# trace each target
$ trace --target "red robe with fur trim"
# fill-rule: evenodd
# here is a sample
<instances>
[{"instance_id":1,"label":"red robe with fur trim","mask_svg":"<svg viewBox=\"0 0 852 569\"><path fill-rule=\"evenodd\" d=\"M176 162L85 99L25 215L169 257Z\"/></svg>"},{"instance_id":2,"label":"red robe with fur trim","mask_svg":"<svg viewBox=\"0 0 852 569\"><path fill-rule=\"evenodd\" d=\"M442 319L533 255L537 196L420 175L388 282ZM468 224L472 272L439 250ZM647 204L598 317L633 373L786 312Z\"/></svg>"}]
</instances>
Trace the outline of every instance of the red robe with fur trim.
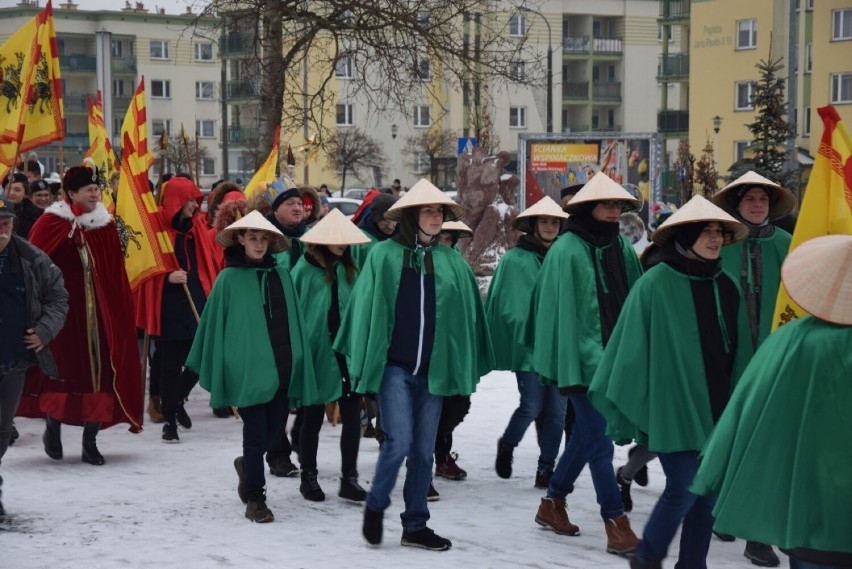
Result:
<instances>
[{"instance_id":1,"label":"red robe with fur trim","mask_svg":"<svg viewBox=\"0 0 852 569\"><path fill-rule=\"evenodd\" d=\"M103 429L119 423L129 423L133 432L141 431L143 411L143 389L133 313L133 301L123 262L123 256L116 227L103 205L99 203L94 211L75 217L68 203L58 202L48 207L30 231L30 242L44 251L62 272L69 295L69 311L64 326L50 346L59 369L58 379L52 380L42 373L29 372L17 414L28 417L43 417L47 414L63 423L75 425L98 421ZM87 252L91 271L90 298L94 301L95 317L91 323L87 317L87 291L86 274L81 255L83 248ZM96 332L97 351L90 341Z\"/></svg>"}]
</instances>

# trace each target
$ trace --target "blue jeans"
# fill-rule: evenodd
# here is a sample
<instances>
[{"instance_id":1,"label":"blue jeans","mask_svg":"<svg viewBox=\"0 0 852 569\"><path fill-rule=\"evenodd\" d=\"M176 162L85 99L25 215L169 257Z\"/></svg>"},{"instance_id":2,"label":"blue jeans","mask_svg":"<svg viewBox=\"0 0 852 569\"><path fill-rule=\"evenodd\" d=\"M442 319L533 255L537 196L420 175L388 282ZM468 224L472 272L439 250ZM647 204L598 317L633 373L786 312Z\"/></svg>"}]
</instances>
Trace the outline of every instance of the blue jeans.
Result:
<instances>
[{"instance_id":1,"label":"blue jeans","mask_svg":"<svg viewBox=\"0 0 852 569\"><path fill-rule=\"evenodd\" d=\"M841 567L836 565L824 564L801 560L793 555L789 555L790 569L841 569Z\"/></svg>"},{"instance_id":2,"label":"blue jeans","mask_svg":"<svg viewBox=\"0 0 852 569\"><path fill-rule=\"evenodd\" d=\"M427 377L415 376L400 367L387 366L377 397L385 439L381 446L375 473L366 504L373 511L383 511L390 506L390 494L395 485L399 469L404 459L408 459L403 492L405 510L401 515L403 531L412 532L424 528L430 516L427 505L427 496L432 474L434 446L442 407L442 397L429 394Z\"/></svg>"},{"instance_id":3,"label":"blue jeans","mask_svg":"<svg viewBox=\"0 0 852 569\"><path fill-rule=\"evenodd\" d=\"M600 510L603 520L615 519L623 515L623 507L612 464L614 452L612 439L605 434L606 422L604 418L591 404L586 394L578 394L570 397L575 413L575 421L571 436L550 480L547 496L551 498L562 499L573 491L575 482L588 462Z\"/></svg>"},{"instance_id":4,"label":"blue jeans","mask_svg":"<svg viewBox=\"0 0 852 569\"><path fill-rule=\"evenodd\" d=\"M539 381L539 375L534 372L516 372L520 402L513 414L500 441L504 447L514 448L519 444L529 426L544 409L545 413L539 444L540 451L537 469L554 468L563 435L567 398L559 394L558 387L554 385L542 385Z\"/></svg>"},{"instance_id":5,"label":"blue jeans","mask_svg":"<svg viewBox=\"0 0 852 569\"><path fill-rule=\"evenodd\" d=\"M679 559L675 569L707 569L706 559L711 539L713 523L712 509L715 503L715 497L705 497L692 494L689 490L699 465L697 450L667 453L659 453L658 457L666 476L666 485L644 529L642 540L636 548L636 556L644 563L661 561L666 557L669 546L682 522Z\"/></svg>"}]
</instances>

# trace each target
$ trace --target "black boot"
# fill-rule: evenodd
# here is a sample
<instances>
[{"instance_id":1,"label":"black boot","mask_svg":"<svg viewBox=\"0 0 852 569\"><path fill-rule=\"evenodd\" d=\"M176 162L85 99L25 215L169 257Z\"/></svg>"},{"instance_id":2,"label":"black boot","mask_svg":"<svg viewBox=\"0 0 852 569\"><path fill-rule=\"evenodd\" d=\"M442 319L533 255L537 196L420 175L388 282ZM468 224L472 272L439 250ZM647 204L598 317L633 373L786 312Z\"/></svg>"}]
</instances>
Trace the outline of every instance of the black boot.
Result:
<instances>
[{"instance_id":1,"label":"black boot","mask_svg":"<svg viewBox=\"0 0 852 569\"><path fill-rule=\"evenodd\" d=\"M240 456L234 459L234 466L238 476L238 485L237 490L239 498L244 504L248 504L248 493L245 484L244 457Z\"/></svg>"},{"instance_id":2,"label":"black boot","mask_svg":"<svg viewBox=\"0 0 852 569\"><path fill-rule=\"evenodd\" d=\"M274 521L274 515L265 503L265 492L262 490L253 490L248 492L248 499L245 513L245 517L251 521L257 523L268 523Z\"/></svg>"},{"instance_id":3,"label":"black boot","mask_svg":"<svg viewBox=\"0 0 852 569\"><path fill-rule=\"evenodd\" d=\"M300 492L304 498L310 501L320 502L325 500L325 495L317 480L317 471L303 471L301 473L301 479Z\"/></svg>"},{"instance_id":4,"label":"black boot","mask_svg":"<svg viewBox=\"0 0 852 569\"><path fill-rule=\"evenodd\" d=\"M43 436L44 450L49 457L55 460L61 460L63 457L63 450L61 440L61 423L49 416L46 416L46 428Z\"/></svg>"},{"instance_id":5,"label":"black boot","mask_svg":"<svg viewBox=\"0 0 852 569\"><path fill-rule=\"evenodd\" d=\"M185 409L185 401L181 400L178 404L176 410L176 419L178 424L182 427L187 430L191 429L192 425L191 419L187 413Z\"/></svg>"},{"instance_id":6,"label":"black boot","mask_svg":"<svg viewBox=\"0 0 852 569\"><path fill-rule=\"evenodd\" d=\"M358 475L357 471L351 471L341 478L339 497L356 502L365 502L367 493L358 483Z\"/></svg>"},{"instance_id":7,"label":"black boot","mask_svg":"<svg viewBox=\"0 0 852 569\"><path fill-rule=\"evenodd\" d=\"M624 512L632 512L633 504L631 493L631 482L624 480L621 474L622 467L619 467L616 472L616 481L619 487Z\"/></svg>"},{"instance_id":8,"label":"black boot","mask_svg":"<svg viewBox=\"0 0 852 569\"><path fill-rule=\"evenodd\" d=\"M100 424L96 422L86 422L84 425L82 441L83 439L81 460L92 465L99 466L105 464L105 459L98 450L96 444L96 439Z\"/></svg>"},{"instance_id":9,"label":"black boot","mask_svg":"<svg viewBox=\"0 0 852 569\"><path fill-rule=\"evenodd\" d=\"M508 479L512 476L513 452L514 448L510 447L504 446L501 439L498 439L497 455L495 462L495 470L500 478Z\"/></svg>"},{"instance_id":10,"label":"black boot","mask_svg":"<svg viewBox=\"0 0 852 569\"><path fill-rule=\"evenodd\" d=\"M367 506L364 507L364 516L362 528L362 535L367 542L372 545L378 545L382 542L383 526L383 511L379 512L372 510Z\"/></svg>"}]
</instances>

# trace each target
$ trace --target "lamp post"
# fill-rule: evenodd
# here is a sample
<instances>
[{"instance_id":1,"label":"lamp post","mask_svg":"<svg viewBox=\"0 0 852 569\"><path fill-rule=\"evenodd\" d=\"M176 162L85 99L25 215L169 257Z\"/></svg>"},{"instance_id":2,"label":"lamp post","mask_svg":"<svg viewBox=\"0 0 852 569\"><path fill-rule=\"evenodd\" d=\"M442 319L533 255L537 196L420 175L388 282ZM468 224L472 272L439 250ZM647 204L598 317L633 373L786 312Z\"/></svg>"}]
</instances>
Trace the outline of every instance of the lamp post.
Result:
<instances>
[{"instance_id":1,"label":"lamp post","mask_svg":"<svg viewBox=\"0 0 852 569\"><path fill-rule=\"evenodd\" d=\"M526 6L518 6L519 11L535 13L543 20L546 25L548 33L547 61L546 94L546 133L553 133L553 71L552 67L553 63L552 36L551 26L549 22L540 11Z\"/></svg>"},{"instance_id":2,"label":"lamp post","mask_svg":"<svg viewBox=\"0 0 852 569\"><path fill-rule=\"evenodd\" d=\"M391 124L392 149L392 167L393 177L395 180L397 176L396 169L396 153L395 140L397 136L398 132L398 128L397 124Z\"/></svg>"},{"instance_id":3,"label":"lamp post","mask_svg":"<svg viewBox=\"0 0 852 569\"><path fill-rule=\"evenodd\" d=\"M712 120L714 133L714 168L718 173L718 135L722 119L719 115L715 115Z\"/></svg>"}]
</instances>

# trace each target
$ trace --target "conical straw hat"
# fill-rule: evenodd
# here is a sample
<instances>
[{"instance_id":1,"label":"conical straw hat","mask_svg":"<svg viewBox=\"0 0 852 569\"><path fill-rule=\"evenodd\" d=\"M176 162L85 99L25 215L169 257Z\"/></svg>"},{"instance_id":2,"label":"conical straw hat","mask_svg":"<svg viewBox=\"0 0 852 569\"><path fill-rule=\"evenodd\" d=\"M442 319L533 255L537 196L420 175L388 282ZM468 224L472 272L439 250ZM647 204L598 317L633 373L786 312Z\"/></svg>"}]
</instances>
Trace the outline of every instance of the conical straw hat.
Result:
<instances>
[{"instance_id":1,"label":"conical straw hat","mask_svg":"<svg viewBox=\"0 0 852 569\"><path fill-rule=\"evenodd\" d=\"M342 246L369 243L370 239L360 230L338 209L333 209L300 238L301 242L319 245L335 245Z\"/></svg>"},{"instance_id":2,"label":"conical straw hat","mask_svg":"<svg viewBox=\"0 0 852 569\"><path fill-rule=\"evenodd\" d=\"M753 171L749 171L723 188L713 196L712 202L732 214L736 214L737 196L738 190L744 187L759 186L769 190L772 195L768 217L771 220L779 218L791 212L796 204L796 199L793 193L787 189Z\"/></svg>"},{"instance_id":3,"label":"conical straw hat","mask_svg":"<svg viewBox=\"0 0 852 569\"><path fill-rule=\"evenodd\" d=\"M803 243L790 252L782 266L781 272L782 280L791 298L807 312L822 320L843 325L852 325L852 235L829 235L810 240Z\"/></svg>"},{"instance_id":4,"label":"conical straw hat","mask_svg":"<svg viewBox=\"0 0 852 569\"><path fill-rule=\"evenodd\" d=\"M447 221L442 224L441 231L455 231L460 233L460 237L472 237L474 233L472 229L463 222L458 220L456 221Z\"/></svg>"},{"instance_id":5,"label":"conical straw hat","mask_svg":"<svg viewBox=\"0 0 852 569\"><path fill-rule=\"evenodd\" d=\"M464 212L463 208L426 179L420 179L385 213L385 219L396 221L401 219L403 209L428 205L445 205L445 221L453 221L461 218Z\"/></svg>"},{"instance_id":6,"label":"conical straw hat","mask_svg":"<svg viewBox=\"0 0 852 569\"><path fill-rule=\"evenodd\" d=\"M624 211L629 211L641 207L641 202L604 173L598 172L587 182L579 192L577 192L564 208L564 211L570 214L578 213L582 209L581 204L604 201L615 200L619 200L628 204Z\"/></svg>"},{"instance_id":7,"label":"conical straw hat","mask_svg":"<svg viewBox=\"0 0 852 569\"><path fill-rule=\"evenodd\" d=\"M533 222L535 218L543 216L558 218L563 221L569 217L555 201L548 196L544 197L518 215L511 223L514 228L525 233L531 233L533 230Z\"/></svg>"},{"instance_id":8,"label":"conical straw hat","mask_svg":"<svg viewBox=\"0 0 852 569\"><path fill-rule=\"evenodd\" d=\"M275 253L289 248L289 241L283 233L279 230L270 222L257 210L253 210L218 233L215 240L221 245L226 248L235 244L234 235L236 231L248 229L260 230L269 232L274 235L274 240L270 242L269 249L269 253Z\"/></svg>"},{"instance_id":9,"label":"conical straw hat","mask_svg":"<svg viewBox=\"0 0 852 569\"><path fill-rule=\"evenodd\" d=\"M724 244L733 243L748 238L748 228L729 214L705 198L696 194L692 199L674 213L652 234L652 241L660 245L665 244L675 232L678 226L699 222L718 222L722 224L725 232L733 235L732 239Z\"/></svg>"}]
</instances>

